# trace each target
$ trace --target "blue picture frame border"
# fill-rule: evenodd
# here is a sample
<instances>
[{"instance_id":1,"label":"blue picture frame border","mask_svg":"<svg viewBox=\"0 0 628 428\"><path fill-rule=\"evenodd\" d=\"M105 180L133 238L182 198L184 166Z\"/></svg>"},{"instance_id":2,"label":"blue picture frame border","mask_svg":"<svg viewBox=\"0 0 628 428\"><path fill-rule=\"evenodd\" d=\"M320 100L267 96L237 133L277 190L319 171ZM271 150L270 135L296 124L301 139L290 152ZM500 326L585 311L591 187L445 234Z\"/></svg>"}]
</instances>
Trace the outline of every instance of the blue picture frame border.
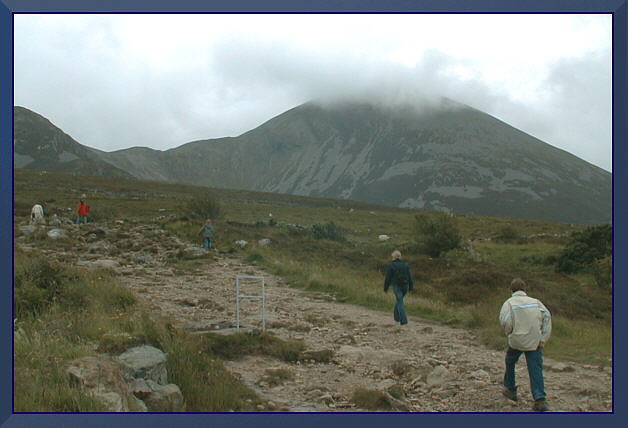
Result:
<instances>
[{"instance_id":1,"label":"blue picture frame border","mask_svg":"<svg viewBox=\"0 0 628 428\"><path fill-rule=\"evenodd\" d=\"M485 0L477 1L451 0L438 1L378 0L313 1L306 3L297 3L286 0L211 2L199 0L180 0L176 2L140 0L89 2L82 0L0 0L0 142L0 238L0 414L0 427L111 427L166 427L177 426L198 427L213 426L271 427L298 426L302 428L326 426L379 426L392 423L403 425L493 426L506 425L513 427L535 424L540 426L561 424L578 425L601 423L607 426L621 426L625 421L625 401L626 393L625 370L614 364L613 398L613 412L609 414L472 414L459 413L439 414L280 414L189 414L66 414L44 413L31 414L13 413L12 319L13 281L13 154L12 146L13 132L13 15L18 13L307 13L613 13L613 274L614 282L613 355L625 355L625 346L614 327L626 325L624 311L615 311L619 302L626 302L626 294L620 285L626 282L626 266L623 262L626 255L626 179L628 130L626 123L628 93L626 83L628 72L626 53L628 0L550 0L516 1Z\"/></svg>"}]
</instances>

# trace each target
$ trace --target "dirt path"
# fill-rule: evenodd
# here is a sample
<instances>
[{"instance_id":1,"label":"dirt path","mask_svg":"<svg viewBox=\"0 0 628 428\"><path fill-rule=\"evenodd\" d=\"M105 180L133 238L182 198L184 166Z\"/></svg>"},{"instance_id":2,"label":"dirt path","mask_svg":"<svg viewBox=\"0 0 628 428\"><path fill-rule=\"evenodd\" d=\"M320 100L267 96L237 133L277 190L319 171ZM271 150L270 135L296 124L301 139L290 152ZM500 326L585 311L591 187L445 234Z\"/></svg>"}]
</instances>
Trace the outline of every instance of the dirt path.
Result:
<instances>
[{"instance_id":1,"label":"dirt path","mask_svg":"<svg viewBox=\"0 0 628 428\"><path fill-rule=\"evenodd\" d=\"M172 242L186 246L174 238L163 240L163 231L149 232L136 226L124 232L131 239L141 239L144 244L112 257L107 254L108 243L120 247L120 242L112 242L122 226L106 230L102 233L83 234L88 254L77 263L99 265L111 260L122 279L152 311L170 317L180 327L191 332L210 330L228 335L235 325L235 275L264 276L266 295L266 327L269 332L284 339L302 339L310 351L333 351L333 359L327 363L305 361L295 364L267 357L249 357L225 363L226 367L280 411L301 412L366 411L353 403L353 393L359 387L393 393L393 410L419 412L529 412L532 404L524 357L518 365L519 402L511 402L501 395L501 382L503 374L503 354L483 347L468 331L440 325L415 317L403 329L394 325L392 311L384 313L357 306L335 302L331 296L320 293L310 293L291 288L281 279L244 263L236 257L213 252L213 259L195 271L177 274L163 260L175 247L166 248L162 242ZM590 365L558 362L545 358L545 385L551 410L561 412L611 412L611 371ZM241 326L257 328L261 326L259 301L245 301L241 310ZM276 386L263 379L267 369L288 369L294 377ZM259 294L250 282L244 286L244 293Z\"/></svg>"}]
</instances>

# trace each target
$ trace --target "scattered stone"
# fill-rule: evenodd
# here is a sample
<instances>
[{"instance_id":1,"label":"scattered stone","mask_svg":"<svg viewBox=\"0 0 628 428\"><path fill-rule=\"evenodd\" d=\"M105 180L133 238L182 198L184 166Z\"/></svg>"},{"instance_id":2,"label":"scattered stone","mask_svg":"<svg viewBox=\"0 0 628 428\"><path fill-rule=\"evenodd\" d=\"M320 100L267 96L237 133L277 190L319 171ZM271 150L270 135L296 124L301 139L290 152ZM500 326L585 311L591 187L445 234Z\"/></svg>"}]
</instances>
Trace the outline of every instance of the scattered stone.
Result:
<instances>
[{"instance_id":1,"label":"scattered stone","mask_svg":"<svg viewBox=\"0 0 628 428\"><path fill-rule=\"evenodd\" d=\"M266 238L258 240L258 244L261 246L269 246L271 242L271 240L267 238Z\"/></svg>"},{"instance_id":2,"label":"scattered stone","mask_svg":"<svg viewBox=\"0 0 628 428\"><path fill-rule=\"evenodd\" d=\"M33 225L28 225L24 226L19 226L19 229L23 234L28 235L32 234L33 233L37 230L37 226Z\"/></svg>"},{"instance_id":3,"label":"scattered stone","mask_svg":"<svg viewBox=\"0 0 628 428\"><path fill-rule=\"evenodd\" d=\"M53 239L66 238L69 236L67 231L63 229L53 228L47 232L47 236Z\"/></svg>"},{"instance_id":4,"label":"scattered stone","mask_svg":"<svg viewBox=\"0 0 628 428\"><path fill-rule=\"evenodd\" d=\"M378 238L380 241L386 241L390 239L391 238L387 235L383 234L381 235L379 235Z\"/></svg>"},{"instance_id":5,"label":"scattered stone","mask_svg":"<svg viewBox=\"0 0 628 428\"><path fill-rule=\"evenodd\" d=\"M444 384L448 380L450 376L450 371L445 367L440 365L435 367L432 371L427 377L426 382L428 386L435 386Z\"/></svg>"},{"instance_id":6,"label":"scattered stone","mask_svg":"<svg viewBox=\"0 0 628 428\"><path fill-rule=\"evenodd\" d=\"M549 364L545 364L546 369L559 372L571 372L575 371L575 367L568 365L564 363L559 362L557 363Z\"/></svg>"},{"instance_id":7,"label":"scattered stone","mask_svg":"<svg viewBox=\"0 0 628 428\"><path fill-rule=\"evenodd\" d=\"M242 248L243 248L249 243L245 240L239 240L235 241L235 243L236 245Z\"/></svg>"}]
</instances>

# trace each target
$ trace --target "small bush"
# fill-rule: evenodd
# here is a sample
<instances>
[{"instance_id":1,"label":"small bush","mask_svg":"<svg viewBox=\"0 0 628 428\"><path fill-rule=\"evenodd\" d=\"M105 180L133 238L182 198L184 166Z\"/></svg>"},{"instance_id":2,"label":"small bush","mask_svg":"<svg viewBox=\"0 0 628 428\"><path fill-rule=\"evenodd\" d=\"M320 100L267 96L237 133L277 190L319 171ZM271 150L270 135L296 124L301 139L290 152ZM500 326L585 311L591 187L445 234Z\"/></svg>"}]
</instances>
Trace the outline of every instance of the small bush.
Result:
<instances>
[{"instance_id":1,"label":"small bush","mask_svg":"<svg viewBox=\"0 0 628 428\"><path fill-rule=\"evenodd\" d=\"M612 232L610 223L592 227L587 227L583 232L576 232L572 234L571 240L565 247L558 257L556 268L557 272L568 273L572 273L581 272L591 268L596 261L610 256L612 247Z\"/></svg>"},{"instance_id":2,"label":"small bush","mask_svg":"<svg viewBox=\"0 0 628 428\"><path fill-rule=\"evenodd\" d=\"M499 231L498 239L506 241L512 241L520 238L520 236L516 229L513 226L509 225L504 225Z\"/></svg>"},{"instance_id":3,"label":"small bush","mask_svg":"<svg viewBox=\"0 0 628 428\"><path fill-rule=\"evenodd\" d=\"M187 205L187 214L196 219L217 219L221 217L221 208L220 204L213 194L207 193L189 201Z\"/></svg>"},{"instance_id":4,"label":"small bush","mask_svg":"<svg viewBox=\"0 0 628 428\"><path fill-rule=\"evenodd\" d=\"M358 388L353 392L352 400L356 405L362 408L370 410L383 409L389 410L393 407L391 401L386 394L380 391L363 388Z\"/></svg>"},{"instance_id":5,"label":"small bush","mask_svg":"<svg viewBox=\"0 0 628 428\"><path fill-rule=\"evenodd\" d=\"M597 261L593 266L593 273L595 281L598 286L603 289L610 290L612 283L612 265L610 256L605 258Z\"/></svg>"},{"instance_id":6,"label":"small bush","mask_svg":"<svg viewBox=\"0 0 628 428\"><path fill-rule=\"evenodd\" d=\"M15 295L14 302L15 312L18 317L34 313L39 313L61 298L68 279L68 274L64 268L60 264L55 261L42 256L37 256L33 257L25 258L20 257L16 259L15 274L14 280L15 288Z\"/></svg>"},{"instance_id":7,"label":"small bush","mask_svg":"<svg viewBox=\"0 0 628 428\"><path fill-rule=\"evenodd\" d=\"M426 213L415 216L416 226L416 240L419 251L432 257L436 258L449 251L460 247L462 242L462 237L455 218L446 214L440 213L436 213L428 214Z\"/></svg>"},{"instance_id":8,"label":"small bush","mask_svg":"<svg viewBox=\"0 0 628 428\"><path fill-rule=\"evenodd\" d=\"M313 239L325 239L342 242L346 241L346 235L344 230L333 222L330 222L326 224L316 224L312 226L311 232Z\"/></svg>"}]
</instances>

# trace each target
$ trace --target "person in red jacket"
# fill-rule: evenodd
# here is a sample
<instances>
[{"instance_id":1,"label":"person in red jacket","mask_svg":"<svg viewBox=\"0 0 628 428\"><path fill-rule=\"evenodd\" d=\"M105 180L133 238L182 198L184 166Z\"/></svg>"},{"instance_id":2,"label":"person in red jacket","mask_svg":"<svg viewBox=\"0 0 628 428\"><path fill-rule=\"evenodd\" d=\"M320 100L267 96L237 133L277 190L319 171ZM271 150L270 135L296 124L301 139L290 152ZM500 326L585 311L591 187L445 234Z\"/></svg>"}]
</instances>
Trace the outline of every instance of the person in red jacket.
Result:
<instances>
[{"instance_id":1,"label":"person in red jacket","mask_svg":"<svg viewBox=\"0 0 628 428\"><path fill-rule=\"evenodd\" d=\"M76 224L80 224L81 222L87 225L89 213L90 208L88 204L85 202L86 196L87 195L83 194L80 199L80 203L78 204L76 209L77 213Z\"/></svg>"}]
</instances>

